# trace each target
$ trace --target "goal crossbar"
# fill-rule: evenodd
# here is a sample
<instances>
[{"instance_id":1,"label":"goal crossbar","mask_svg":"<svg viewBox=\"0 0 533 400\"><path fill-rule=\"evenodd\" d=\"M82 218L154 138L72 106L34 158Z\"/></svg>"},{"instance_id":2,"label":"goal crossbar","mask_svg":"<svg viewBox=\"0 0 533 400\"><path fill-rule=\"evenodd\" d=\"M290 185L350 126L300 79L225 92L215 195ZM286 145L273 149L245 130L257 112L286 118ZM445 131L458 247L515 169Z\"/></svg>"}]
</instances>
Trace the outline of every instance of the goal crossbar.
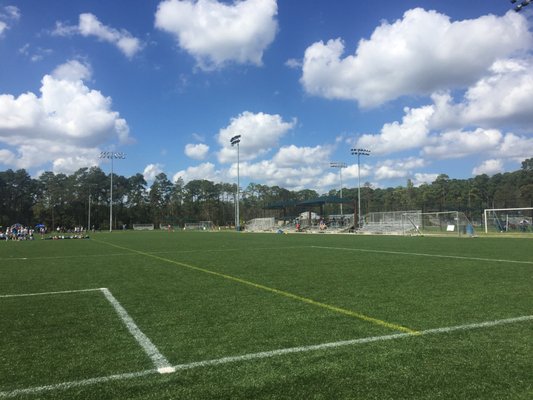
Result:
<instances>
[{"instance_id":1,"label":"goal crossbar","mask_svg":"<svg viewBox=\"0 0 533 400\"><path fill-rule=\"evenodd\" d=\"M488 233L488 213L492 212L494 213L500 211L520 211L533 210L533 207L524 207L520 208L501 208L485 209L484 212L484 223L485 233Z\"/></svg>"}]
</instances>

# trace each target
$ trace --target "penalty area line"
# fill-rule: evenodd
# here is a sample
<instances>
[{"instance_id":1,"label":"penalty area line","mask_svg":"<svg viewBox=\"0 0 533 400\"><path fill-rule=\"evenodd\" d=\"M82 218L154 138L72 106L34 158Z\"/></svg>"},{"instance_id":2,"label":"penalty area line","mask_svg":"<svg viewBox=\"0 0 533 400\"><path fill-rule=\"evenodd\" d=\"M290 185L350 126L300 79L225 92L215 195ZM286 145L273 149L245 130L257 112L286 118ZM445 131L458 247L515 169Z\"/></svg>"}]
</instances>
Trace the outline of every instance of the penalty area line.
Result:
<instances>
[{"instance_id":1,"label":"penalty area line","mask_svg":"<svg viewBox=\"0 0 533 400\"><path fill-rule=\"evenodd\" d=\"M377 342L408 338L414 339L423 336L442 334L486 328L516 323L533 321L533 314L519 317L453 326L429 329L422 331L417 335L406 333L401 333L363 338L305 346L295 347L228 357L176 365L171 367L174 372L197 368L221 365L238 362L270 358L290 354L310 352ZM13 390L9 391L0 391L0 398L10 398L26 394L31 395L45 392L69 389L103 383L143 377L160 373L157 368L143 371L112 375L81 380Z\"/></svg>"},{"instance_id":2,"label":"penalty area line","mask_svg":"<svg viewBox=\"0 0 533 400\"><path fill-rule=\"evenodd\" d=\"M69 294L85 292L93 292L98 291L102 293L106 299L114 309L129 332L148 356L156 368L156 371L162 374L171 373L175 371L167 359L164 357L153 343L140 329L125 309L107 288L93 288L91 289L68 290L31 293L13 294L0 295L0 298L14 298L40 296L53 295Z\"/></svg>"}]
</instances>

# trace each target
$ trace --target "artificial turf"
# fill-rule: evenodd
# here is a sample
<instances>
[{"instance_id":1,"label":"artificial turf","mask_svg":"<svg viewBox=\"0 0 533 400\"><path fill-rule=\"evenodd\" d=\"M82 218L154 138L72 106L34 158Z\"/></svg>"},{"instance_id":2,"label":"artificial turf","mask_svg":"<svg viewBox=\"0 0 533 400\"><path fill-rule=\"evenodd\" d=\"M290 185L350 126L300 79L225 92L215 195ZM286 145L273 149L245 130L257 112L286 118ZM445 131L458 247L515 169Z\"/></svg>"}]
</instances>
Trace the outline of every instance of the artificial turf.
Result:
<instances>
[{"instance_id":1,"label":"artificial turf","mask_svg":"<svg viewBox=\"0 0 533 400\"><path fill-rule=\"evenodd\" d=\"M139 327L171 364L183 367L168 376L150 372L155 367L100 291L64 293L24 297L0 297L0 398L77 399L302 398L419 399L520 399L533 398L533 317L512 323L458 331L416 335L427 330L533 315L533 248L531 239L404 237L380 237L349 235L292 234L288 235L204 232L97 232L88 240L0 242L0 296L89 289L108 288ZM193 363L285 349L403 333L414 333L391 339L271 356L200 365ZM88 379L115 375L119 378L92 382ZM124 375L141 371L149 372L137 378ZM47 385L53 385L43 390L31 389Z\"/></svg>"}]
</instances>

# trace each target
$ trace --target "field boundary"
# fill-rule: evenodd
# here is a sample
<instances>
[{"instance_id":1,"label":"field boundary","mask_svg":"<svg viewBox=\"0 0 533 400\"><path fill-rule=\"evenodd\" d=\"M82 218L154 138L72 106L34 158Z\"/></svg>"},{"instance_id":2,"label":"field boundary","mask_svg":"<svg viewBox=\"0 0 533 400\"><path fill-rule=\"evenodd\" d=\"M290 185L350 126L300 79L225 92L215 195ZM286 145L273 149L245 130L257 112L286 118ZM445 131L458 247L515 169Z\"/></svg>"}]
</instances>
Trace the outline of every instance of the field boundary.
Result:
<instances>
[{"instance_id":1,"label":"field boundary","mask_svg":"<svg viewBox=\"0 0 533 400\"><path fill-rule=\"evenodd\" d=\"M305 346L295 347L255 353L220 358L172 366L173 372L197 368L221 365L238 362L270 358L290 354L310 352L384 341L409 338L419 338L423 336L452 333L512 324L533 321L533 315L525 315L525 316L467 324L436 328L420 331L418 335L414 335L407 333L401 333L363 338ZM10 398L22 395L32 395L44 392L63 390L109 382L145 377L158 374L158 369L149 369L143 371L105 376L42 386L38 386L8 391L0 391L0 398Z\"/></svg>"},{"instance_id":2,"label":"field boundary","mask_svg":"<svg viewBox=\"0 0 533 400\"><path fill-rule=\"evenodd\" d=\"M504 259L496 259L476 257L458 256L426 253L406 252L399 251L381 250L371 249L351 248L341 247L327 246L323 246L311 245L310 248L314 248L328 250L353 251L356 252L379 253L385 254L400 255L405 255L425 257L446 258L452 259L469 260L475 261L498 262L506 263L529 264L533 265L533 261L512 260Z\"/></svg>"},{"instance_id":3,"label":"field boundary","mask_svg":"<svg viewBox=\"0 0 533 400\"><path fill-rule=\"evenodd\" d=\"M93 288L91 289L85 289L43 292L15 294L0 295L0 298L13 298L56 295L65 294L70 294L86 292L101 292L105 298L113 308L122 322L133 337L152 362L156 368L156 371L162 374L171 373L175 371L168 360L164 357L153 343L140 329L131 317L126 310L107 288Z\"/></svg>"}]
</instances>

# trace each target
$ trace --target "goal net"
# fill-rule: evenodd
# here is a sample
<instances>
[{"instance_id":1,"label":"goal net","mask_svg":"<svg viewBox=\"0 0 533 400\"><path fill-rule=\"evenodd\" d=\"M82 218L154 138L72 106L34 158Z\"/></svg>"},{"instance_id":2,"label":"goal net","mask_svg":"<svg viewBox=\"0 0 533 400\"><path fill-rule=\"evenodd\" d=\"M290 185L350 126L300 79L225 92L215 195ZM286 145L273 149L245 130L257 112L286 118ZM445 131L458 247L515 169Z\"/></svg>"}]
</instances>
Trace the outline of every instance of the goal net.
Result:
<instances>
[{"instance_id":1,"label":"goal net","mask_svg":"<svg viewBox=\"0 0 533 400\"><path fill-rule=\"evenodd\" d=\"M424 235L432 235L430 234L458 236L467 235L471 236L474 235L474 229L472 224L463 212L455 211L448 211L446 212L440 212L420 213L416 214L416 219L413 219L413 214L404 214L405 225L411 225L411 233L414 233Z\"/></svg>"},{"instance_id":2,"label":"goal net","mask_svg":"<svg viewBox=\"0 0 533 400\"><path fill-rule=\"evenodd\" d=\"M202 231L209 230L214 230L214 225L212 221L198 221L200 222L196 222L192 223L192 222L184 224L184 230Z\"/></svg>"},{"instance_id":3,"label":"goal net","mask_svg":"<svg viewBox=\"0 0 533 400\"><path fill-rule=\"evenodd\" d=\"M362 228L358 229L358 233L378 234L399 235L416 232L416 227L421 224L420 218L421 212L420 210L412 210L410 211L376 212L370 213L363 216L363 224Z\"/></svg>"},{"instance_id":4,"label":"goal net","mask_svg":"<svg viewBox=\"0 0 533 400\"><path fill-rule=\"evenodd\" d=\"M523 208L513 208L491 209L484 209L484 223L485 233L494 232L533 232L533 207L527 207Z\"/></svg>"},{"instance_id":5,"label":"goal net","mask_svg":"<svg viewBox=\"0 0 533 400\"><path fill-rule=\"evenodd\" d=\"M133 224L133 230L154 230L154 224Z\"/></svg>"},{"instance_id":6,"label":"goal net","mask_svg":"<svg viewBox=\"0 0 533 400\"><path fill-rule=\"evenodd\" d=\"M276 218L273 217L269 218L256 218L249 221L246 225L246 231L256 232L267 231L271 231L275 229L275 219Z\"/></svg>"}]
</instances>

